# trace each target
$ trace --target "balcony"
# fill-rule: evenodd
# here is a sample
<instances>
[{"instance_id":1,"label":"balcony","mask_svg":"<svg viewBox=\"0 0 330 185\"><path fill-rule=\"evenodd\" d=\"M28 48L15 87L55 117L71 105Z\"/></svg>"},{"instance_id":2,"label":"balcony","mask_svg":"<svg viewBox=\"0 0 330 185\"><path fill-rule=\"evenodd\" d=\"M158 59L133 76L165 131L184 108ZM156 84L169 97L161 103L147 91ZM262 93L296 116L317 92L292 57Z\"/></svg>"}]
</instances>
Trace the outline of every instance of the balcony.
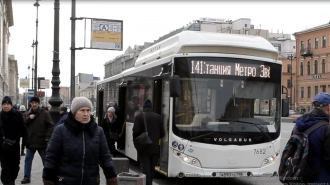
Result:
<instances>
[{"instance_id":1,"label":"balcony","mask_svg":"<svg viewBox=\"0 0 330 185\"><path fill-rule=\"evenodd\" d=\"M310 47L306 47L308 48L302 48L300 51L300 55L304 57L305 58L306 57L310 57L308 56L312 57L313 55L312 48Z\"/></svg>"}]
</instances>

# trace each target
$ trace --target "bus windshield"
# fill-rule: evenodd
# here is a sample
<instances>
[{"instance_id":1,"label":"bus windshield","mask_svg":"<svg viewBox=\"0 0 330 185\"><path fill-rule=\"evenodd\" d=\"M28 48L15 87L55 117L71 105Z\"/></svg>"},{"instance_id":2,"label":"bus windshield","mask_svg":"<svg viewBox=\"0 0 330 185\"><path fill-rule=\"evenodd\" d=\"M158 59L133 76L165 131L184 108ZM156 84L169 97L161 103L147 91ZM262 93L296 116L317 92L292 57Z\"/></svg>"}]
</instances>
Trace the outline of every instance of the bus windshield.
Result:
<instances>
[{"instance_id":1,"label":"bus windshield","mask_svg":"<svg viewBox=\"0 0 330 185\"><path fill-rule=\"evenodd\" d=\"M196 142L216 144L253 144L260 143L276 139L280 134L281 98L281 65L267 62L243 59L227 58L216 58L179 58L175 59L175 74L180 75L181 85L181 96L174 99L173 132L180 137Z\"/></svg>"}]
</instances>

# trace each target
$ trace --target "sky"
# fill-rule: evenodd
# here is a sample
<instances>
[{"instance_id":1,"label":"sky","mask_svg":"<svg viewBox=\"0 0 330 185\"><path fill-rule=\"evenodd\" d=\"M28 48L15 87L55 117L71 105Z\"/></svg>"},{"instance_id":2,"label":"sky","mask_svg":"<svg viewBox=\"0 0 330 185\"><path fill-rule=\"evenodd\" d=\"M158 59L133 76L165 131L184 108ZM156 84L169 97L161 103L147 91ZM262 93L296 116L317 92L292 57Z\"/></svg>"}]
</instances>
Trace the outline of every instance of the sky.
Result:
<instances>
[{"instance_id":1,"label":"sky","mask_svg":"<svg viewBox=\"0 0 330 185\"><path fill-rule=\"evenodd\" d=\"M89 49L79 50L75 51L75 76L79 73L85 73L92 74L103 79L104 75L104 63L122 54L130 46L141 45L145 42L152 42L162 36L195 20L199 20L200 17L219 18L230 20L236 20L240 18L250 18L253 25L257 28L266 29L275 33L278 31L289 34L330 22L330 1L253 1L157 1L97 0L76 0L76 17L84 17L123 20L123 51ZM19 78L31 77L31 69L28 71L28 65L32 65L33 50L31 46L36 37L36 15L37 9L32 5L37 1L33 0L12 0L14 25L10 29L9 54L14 55L18 63ZM39 22L38 29L38 76L51 80L52 76L54 35L54 0L39 0L38 17ZM70 86L71 52L70 53L71 39L71 0L60 0L60 44L59 49L61 86ZM76 47L84 47L84 21L76 20ZM90 38L90 22L86 23L86 46L89 46ZM51 88L46 92L51 93ZM20 93L24 90L20 88Z\"/></svg>"}]
</instances>

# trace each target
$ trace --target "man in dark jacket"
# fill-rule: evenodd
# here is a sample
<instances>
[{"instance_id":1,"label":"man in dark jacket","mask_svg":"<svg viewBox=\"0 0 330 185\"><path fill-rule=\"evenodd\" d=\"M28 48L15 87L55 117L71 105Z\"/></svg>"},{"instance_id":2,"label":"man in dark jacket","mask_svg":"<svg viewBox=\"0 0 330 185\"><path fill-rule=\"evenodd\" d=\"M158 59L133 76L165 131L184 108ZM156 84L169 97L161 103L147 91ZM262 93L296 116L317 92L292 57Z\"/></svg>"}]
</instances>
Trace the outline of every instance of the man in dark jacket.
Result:
<instances>
[{"instance_id":1,"label":"man in dark jacket","mask_svg":"<svg viewBox=\"0 0 330 185\"><path fill-rule=\"evenodd\" d=\"M143 105L143 112L139 114L135 117L135 120L133 128L133 139L137 138L140 135L145 132L144 121L144 113L145 115L148 134L153 143L152 145L143 151L137 151L140 162L140 167L142 171L146 176L146 181L147 181L146 185L152 185L153 178L155 169L159 156L159 139L163 138L165 134L164 124L159 114L154 113L152 109L152 103L148 98Z\"/></svg>"},{"instance_id":2,"label":"man in dark jacket","mask_svg":"<svg viewBox=\"0 0 330 185\"><path fill-rule=\"evenodd\" d=\"M25 184L30 183L32 162L34 157L35 152L38 151L44 165L45 155L46 149L51 136L52 135L54 126L49 112L43 109L39 106L40 100L38 97L32 97L30 101L31 107L30 111L28 113L26 118L24 119L30 139L30 144L29 149L27 146L25 160L24 175L24 179L20 183Z\"/></svg>"},{"instance_id":3,"label":"man in dark jacket","mask_svg":"<svg viewBox=\"0 0 330 185\"><path fill-rule=\"evenodd\" d=\"M326 183L330 182L330 125L325 125L320 127L313 132L309 135L309 148L308 163L311 167L313 172L315 172L316 177L314 182L308 182L311 183ZM299 131L304 131L313 125L316 124L322 120L329 122L330 108L330 95L324 92L316 95L313 100L313 105L314 109L310 112L296 119L296 126Z\"/></svg>"},{"instance_id":4,"label":"man in dark jacket","mask_svg":"<svg viewBox=\"0 0 330 185\"><path fill-rule=\"evenodd\" d=\"M0 155L1 169L2 167L1 176L1 181L3 185L14 185L20 168L19 166L20 162L20 138L22 135L23 139L22 142L26 145L28 145L28 136L26 128L24 124L23 117L19 111L12 109L12 102L10 97L5 96L2 101L2 111L0 114Z\"/></svg>"}]
</instances>

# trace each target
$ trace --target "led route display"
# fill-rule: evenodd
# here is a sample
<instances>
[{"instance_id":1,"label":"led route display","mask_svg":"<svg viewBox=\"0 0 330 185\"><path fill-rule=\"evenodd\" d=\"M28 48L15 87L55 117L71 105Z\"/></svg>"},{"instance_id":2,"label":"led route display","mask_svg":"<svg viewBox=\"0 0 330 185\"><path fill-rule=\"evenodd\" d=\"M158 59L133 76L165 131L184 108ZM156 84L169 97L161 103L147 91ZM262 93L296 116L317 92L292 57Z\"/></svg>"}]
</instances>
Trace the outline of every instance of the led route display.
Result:
<instances>
[{"instance_id":1,"label":"led route display","mask_svg":"<svg viewBox=\"0 0 330 185\"><path fill-rule=\"evenodd\" d=\"M235 62L231 63L227 62L209 61L205 61L199 60L200 61L192 60L191 62L190 73L193 74L201 74L222 75L229 75L238 76L255 77L266 78L270 78L270 70L271 70L270 66L262 64L262 65L250 63L241 63Z\"/></svg>"}]
</instances>

